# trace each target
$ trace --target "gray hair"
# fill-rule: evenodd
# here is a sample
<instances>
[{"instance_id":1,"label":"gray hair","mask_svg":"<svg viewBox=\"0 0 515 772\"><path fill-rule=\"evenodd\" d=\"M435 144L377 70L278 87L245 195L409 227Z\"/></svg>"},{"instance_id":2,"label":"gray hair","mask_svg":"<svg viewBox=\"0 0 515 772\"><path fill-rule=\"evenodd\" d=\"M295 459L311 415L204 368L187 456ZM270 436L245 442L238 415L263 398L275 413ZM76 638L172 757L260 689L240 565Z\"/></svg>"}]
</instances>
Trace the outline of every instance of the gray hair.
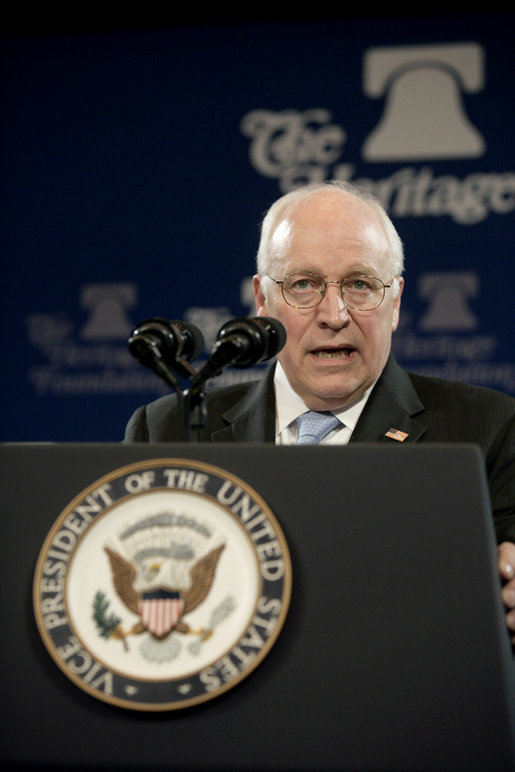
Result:
<instances>
[{"instance_id":1,"label":"gray hair","mask_svg":"<svg viewBox=\"0 0 515 772\"><path fill-rule=\"evenodd\" d=\"M327 192L338 193L344 196L350 195L360 199L369 204L379 216L390 246L390 254L394 276L401 276L404 270L404 252L402 242L393 224L380 201L370 193L350 183L335 180L326 182L312 183L289 192L274 202L265 215L261 225L261 236L256 261L258 274L267 274L270 269L270 264L272 259L271 242L277 225L299 201L319 193Z\"/></svg>"}]
</instances>

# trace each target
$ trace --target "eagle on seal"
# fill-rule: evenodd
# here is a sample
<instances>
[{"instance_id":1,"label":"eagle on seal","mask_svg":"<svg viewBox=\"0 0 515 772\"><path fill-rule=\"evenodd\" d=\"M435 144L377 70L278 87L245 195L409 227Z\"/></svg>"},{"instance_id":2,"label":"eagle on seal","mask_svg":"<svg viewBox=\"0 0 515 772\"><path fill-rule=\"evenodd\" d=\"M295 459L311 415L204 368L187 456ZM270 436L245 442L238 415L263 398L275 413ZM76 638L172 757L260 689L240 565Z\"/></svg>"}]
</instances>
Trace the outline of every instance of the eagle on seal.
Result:
<instances>
[{"instance_id":1,"label":"eagle on seal","mask_svg":"<svg viewBox=\"0 0 515 772\"><path fill-rule=\"evenodd\" d=\"M133 564L108 546L104 547L110 563L113 584L117 594L129 610L141 618L127 634L118 629L118 636L123 637L130 634L150 632L157 638L164 638L172 630L184 634L190 633L203 635L204 630L192 630L183 618L199 606L206 598L211 588L220 557L225 545L222 544L212 550L198 560L190 569L190 586L185 588L164 586L152 588L152 592L148 593L135 587L137 572ZM173 614L167 613L167 623L159 627L144 620L144 604L153 602L146 599L145 595L160 596L161 600L165 599L167 606L174 609Z\"/></svg>"}]
</instances>

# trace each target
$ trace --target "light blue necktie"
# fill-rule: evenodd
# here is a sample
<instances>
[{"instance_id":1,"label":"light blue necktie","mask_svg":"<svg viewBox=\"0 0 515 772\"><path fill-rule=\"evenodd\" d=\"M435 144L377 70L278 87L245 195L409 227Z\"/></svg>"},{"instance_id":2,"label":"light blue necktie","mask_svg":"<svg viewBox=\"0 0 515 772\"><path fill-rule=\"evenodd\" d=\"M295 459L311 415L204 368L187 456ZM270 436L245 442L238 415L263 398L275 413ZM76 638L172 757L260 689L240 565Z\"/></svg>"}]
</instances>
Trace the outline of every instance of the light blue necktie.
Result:
<instances>
[{"instance_id":1,"label":"light blue necktie","mask_svg":"<svg viewBox=\"0 0 515 772\"><path fill-rule=\"evenodd\" d=\"M298 436L297 445L318 444L327 434L341 423L338 418L329 412L315 412L311 411L303 414L297 418L298 432Z\"/></svg>"}]
</instances>

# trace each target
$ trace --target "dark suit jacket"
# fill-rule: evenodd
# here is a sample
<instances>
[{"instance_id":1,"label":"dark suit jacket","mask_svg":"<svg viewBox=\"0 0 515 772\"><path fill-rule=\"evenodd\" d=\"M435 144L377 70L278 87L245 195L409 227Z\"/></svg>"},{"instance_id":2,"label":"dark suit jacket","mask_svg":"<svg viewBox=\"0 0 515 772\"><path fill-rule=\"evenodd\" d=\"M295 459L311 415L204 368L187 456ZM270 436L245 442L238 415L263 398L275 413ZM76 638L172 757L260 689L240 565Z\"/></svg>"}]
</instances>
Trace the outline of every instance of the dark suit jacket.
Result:
<instances>
[{"instance_id":1,"label":"dark suit jacket","mask_svg":"<svg viewBox=\"0 0 515 772\"><path fill-rule=\"evenodd\" d=\"M515 401L512 397L493 390L421 376L403 371L391 356L371 395L351 437L351 442L379 442L401 444L385 435L391 427L408 434L404 444L423 441L439 443L454 442L475 444L481 448L485 461L498 540L515 541ZM272 367L265 376L262 380L232 386L208 389L206 393L207 423L203 440L210 442L275 442L275 403ZM145 442L180 442L184 438L180 412L175 395L168 395L136 410L127 426L125 440Z\"/></svg>"}]
</instances>

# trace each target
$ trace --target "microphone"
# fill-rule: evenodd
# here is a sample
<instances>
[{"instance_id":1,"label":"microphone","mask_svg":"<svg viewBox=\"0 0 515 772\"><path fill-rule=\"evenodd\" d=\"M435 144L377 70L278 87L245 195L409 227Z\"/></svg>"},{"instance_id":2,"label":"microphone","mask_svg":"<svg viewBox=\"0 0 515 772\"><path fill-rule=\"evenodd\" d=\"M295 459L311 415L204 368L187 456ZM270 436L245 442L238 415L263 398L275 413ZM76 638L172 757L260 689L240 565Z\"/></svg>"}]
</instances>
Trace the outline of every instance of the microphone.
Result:
<instances>
[{"instance_id":1,"label":"microphone","mask_svg":"<svg viewBox=\"0 0 515 772\"><path fill-rule=\"evenodd\" d=\"M177 320L171 321L158 317L141 322L133 331L128 341L129 351L141 364L151 369L170 384L175 386L176 382L168 368L172 368L182 377L188 378L195 375L195 371L188 361L199 356L204 348L204 339L202 333L195 325Z\"/></svg>"},{"instance_id":2,"label":"microphone","mask_svg":"<svg viewBox=\"0 0 515 772\"><path fill-rule=\"evenodd\" d=\"M286 341L286 332L284 326L276 319L269 317L256 317L252 318L237 318L229 321L222 326L217 335L217 342L212 353L207 361L196 375L193 381L194 385L204 382L209 378L219 374L226 365L231 365L237 368L245 368L266 361L276 355L283 347Z\"/></svg>"}]
</instances>

